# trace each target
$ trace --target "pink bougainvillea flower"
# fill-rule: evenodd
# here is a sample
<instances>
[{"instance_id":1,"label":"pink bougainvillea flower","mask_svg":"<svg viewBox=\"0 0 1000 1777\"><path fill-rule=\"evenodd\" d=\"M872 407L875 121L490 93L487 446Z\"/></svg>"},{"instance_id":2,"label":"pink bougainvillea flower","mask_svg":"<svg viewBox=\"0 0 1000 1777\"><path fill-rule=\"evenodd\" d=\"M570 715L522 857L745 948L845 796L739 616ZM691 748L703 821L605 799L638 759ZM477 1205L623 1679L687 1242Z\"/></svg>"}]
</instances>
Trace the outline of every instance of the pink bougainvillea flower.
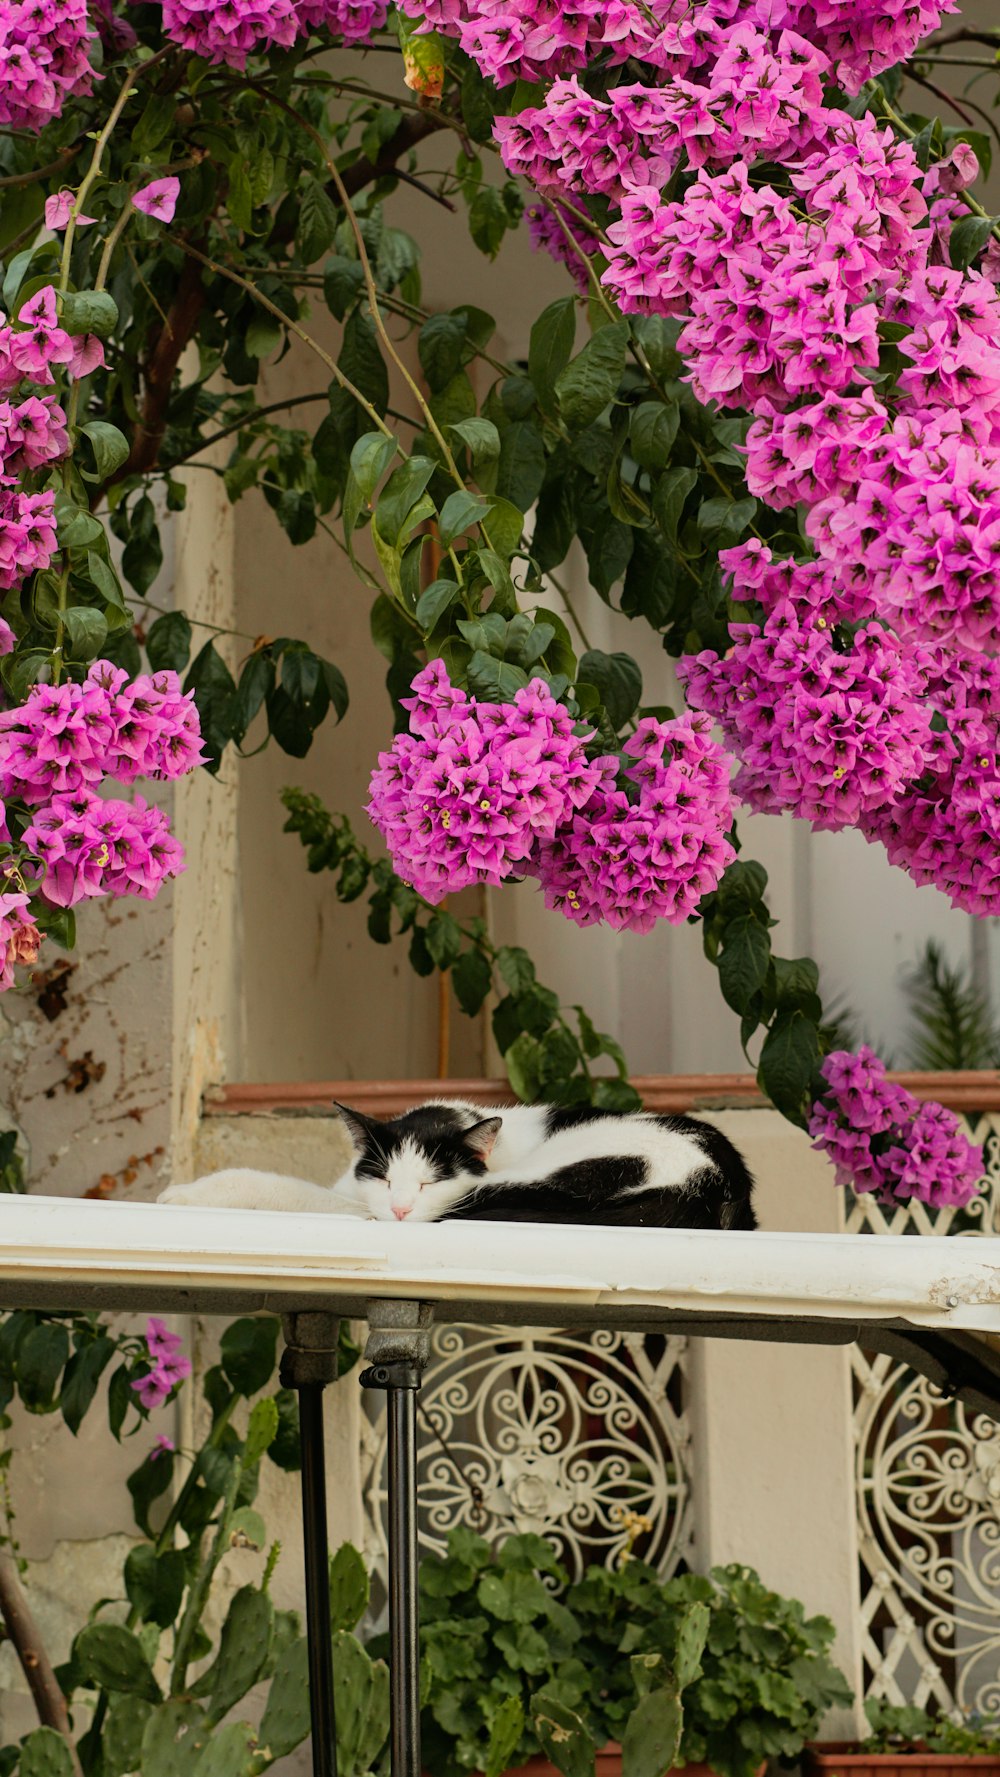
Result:
<instances>
[{"instance_id":1,"label":"pink bougainvillea flower","mask_svg":"<svg viewBox=\"0 0 1000 1777\"><path fill-rule=\"evenodd\" d=\"M133 194L132 203L134 208L160 222L167 223L173 220L180 189L180 182L177 177L172 176L153 181Z\"/></svg>"},{"instance_id":2,"label":"pink bougainvillea flower","mask_svg":"<svg viewBox=\"0 0 1000 1777\"><path fill-rule=\"evenodd\" d=\"M172 1439L164 1434L158 1434L154 1441L153 1447L149 1454L149 1460L154 1461L164 1455L176 1453L176 1446Z\"/></svg>"},{"instance_id":3,"label":"pink bougainvillea flower","mask_svg":"<svg viewBox=\"0 0 1000 1777\"><path fill-rule=\"evenodd\" d=\"M54 231L60 231L66 228L72 214L75 200L75 193L67 187L46 199L44 211L46 227ZM77 228L94 224L97 219L79 213L75 218Z\"/></svg>"},{"instance_id":4,"label":"pink bougainvillea flower","mask_svg":"<svg viewBox=\"0 0 1000 1777\"><path fill-rule=\"evenodd\" d=\"M145 1339L151 1365L150 1371L131 1382L131 1388L136 1392L143 1407L151 1411L166 1402L175 1387L191 1373L191 1361L179 1351L183 1342L180 1335L173 1333L155 1316L148 1321ZM158 1454L164 1453L165 1443L158 1443Z\"/></svg>"}]
</instances>

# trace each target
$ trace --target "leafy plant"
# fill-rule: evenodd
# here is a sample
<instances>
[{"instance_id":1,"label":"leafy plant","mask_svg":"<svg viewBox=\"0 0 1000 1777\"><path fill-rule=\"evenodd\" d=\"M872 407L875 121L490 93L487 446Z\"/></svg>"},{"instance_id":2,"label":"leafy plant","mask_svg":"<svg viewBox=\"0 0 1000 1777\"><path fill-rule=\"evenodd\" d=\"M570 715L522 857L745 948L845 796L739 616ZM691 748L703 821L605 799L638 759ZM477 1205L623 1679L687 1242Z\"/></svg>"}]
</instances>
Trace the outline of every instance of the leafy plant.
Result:
<instances>
[{"instance_id":1,"label":"leafy plant","mask_svg":"<svg viewBox=\"0 0 1000 1777\"><path fill-rule=\"evenodd\" d=\"M1000 1757L1000 1718L970 1713L958 1719L945 1715L933 1716L919 1707L893 1705L883 1698L869 1698L865 1703L865 1712L871 1730L863 1743L864 1750L879 1753L915 1753L923 1751L956 1757L987 1756Z\"/></svg>"},{"instance_id":2,"label":"leafy plant","mask_svg":"<svg viewBox=\"0 0 1000 1777\"><path fill-rule=\"evenodd\" d=\"M298 1467L297 1407L294 1395L274 1387L277 1321L265 1317L235 1321L222 1335L219 1363L206 1372L202 1384L212 1423L167 1508L178 1457L166 1439L127 1478L140 1539L126 1556L119 1595L95 1601L74 1639L69 1658L53 1675L70 1710L0 1750L2 1777L118 1777L140 1769L144 1777L257 1777L298 1745L309 1732L308 1660L297 1613L275 1609L269 1589L281 1544L268 1544L266 1526L255 1504L262 1462ZM65 1317L17 1312L0 1322L0 1402L7 1407L15 1397L33 1414L60 1413L74 1435L101 1392L105 1391L110 1431L117 1439L131 1434L145 1415L132 1384L149 1368L143 1340L116 1332L96 1315ZM367 1653L353 1633L368 1604L368 1577L358 1552L346 1544L330 1560L330 1589L338 1710L338 1767L343 1777L365 1777L378 1763L388 1734L388 1672ZM259 1557L259 1574L235 1592L216 1642L208 1636L203 1619L226 1556L235 1548ZM231 1718L254 1687L268 1686L260 1725ZM37 1663L40 1649L35 1641L22 1652ZM12 1584L9 1566L0 1572L0 1587ZM353 1347L341 1354L342 1368L353 1362Z\"/></svg>"},{"instance_id":3,"label":"leafy plant","mask_svg":"<svg viewBox=\"0 0 1000 1777\"><path fill-rule=\"evenodd\" d=\"M987 997L978 989L967 966L949 964L940 943L929 939L917 963L903 977L912 1020L907 1050L907 1062L915 1068L934 1071L996 1068L1000 1063L1000 1032L995 1025Z\"/></svg>"},{"instance_id":4,"label":"leafy plant","mask_svg":"<svg viewBox=\"0 0 1000 1777\"><path fill-rule=\"evenodd\" d=\"M663 1582L646 1564L631 1560L616 1571L594 1567L573 1586L543 1538L513 1536L493 1555L483 1539L461 1528L450 1533L446 1556L425 1558L421 1571L421 1642L424 1664L423 1730L428 1766L446 1777L479 1770L491 1777L542 1749L567 1777L593 1772L594 1750L611 1739L622 1742L625 1777L657 1777L676 1760L708 1762L725 1777L750 1777L765 1758L794 1758L830 1706L850 1701L851 1692L827 1655L835 1631L825 1617L806 1618L801 1605L770 1592L749 1568L731 1567Z\"/></svg>"}]
</instances>

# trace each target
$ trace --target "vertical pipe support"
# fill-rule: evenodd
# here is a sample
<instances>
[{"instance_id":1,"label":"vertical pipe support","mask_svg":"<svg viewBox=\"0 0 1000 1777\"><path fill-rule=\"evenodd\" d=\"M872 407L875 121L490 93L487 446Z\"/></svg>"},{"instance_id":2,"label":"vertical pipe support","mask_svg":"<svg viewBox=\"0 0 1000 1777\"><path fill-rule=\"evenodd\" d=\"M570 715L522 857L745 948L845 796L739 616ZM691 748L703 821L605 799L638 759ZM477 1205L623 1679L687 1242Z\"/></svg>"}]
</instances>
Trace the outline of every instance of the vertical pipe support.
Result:
<instances>
[{"instance_id":1,"label":"vertical pipe support","mask_svg":"<svg viewBox=\"0 0 1000 1777\"><path fill-rule=\"evenodd\" d=\"M280 1369L281 1384L298 1392L299 1409L308 1663L313 1777L337 1777L336 1729L330 1617L328 1532L327 1526L323 1392L327 1384L337 1379L340 1320L330 1314L309 1311L290 1314L282 1318L285 1343Z\"/></svg>"},{"instance_id":2,"label":"vertical pipe support","mask_svg":"<svg viewBox=\"0 0 1000 1777\"><path fill-rule=\"evenodd\" d=\"M364 1354L369 1363L359 1378L363 1388L386 1392L388 1421L388 1499L391 1777L421 1777L419 1673L419 1631L417 1541L416 1396L429 1355L432 1308L425 1303L371 1302L368 1311L369 1335Z\"/></svg>"}]
</instances>

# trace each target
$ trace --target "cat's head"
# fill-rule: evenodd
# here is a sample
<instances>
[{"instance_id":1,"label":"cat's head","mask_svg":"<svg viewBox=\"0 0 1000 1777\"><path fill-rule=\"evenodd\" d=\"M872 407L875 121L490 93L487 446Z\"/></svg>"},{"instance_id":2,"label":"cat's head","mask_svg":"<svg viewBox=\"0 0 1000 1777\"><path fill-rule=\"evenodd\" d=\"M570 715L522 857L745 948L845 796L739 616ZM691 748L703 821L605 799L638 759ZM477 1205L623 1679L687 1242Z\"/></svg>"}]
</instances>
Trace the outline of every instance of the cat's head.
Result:
<instances>
[{"instance_id":1,"label":"cat's head","mask_svg":"<svg viewBox=\"0 0 1000 1777\"><path fill-rule=\"evenodd\" d=\"M483 1176L503 1120L497 1115L464 1127L461 1113L444 1104L421 1107L391 1121L378 1121L340 1104L335 1104L356 1148L352 1173L367 1214L376 1220L430 1221L439 1219L464 1197L475 1181Z\"/></svg>"}]
</instances>

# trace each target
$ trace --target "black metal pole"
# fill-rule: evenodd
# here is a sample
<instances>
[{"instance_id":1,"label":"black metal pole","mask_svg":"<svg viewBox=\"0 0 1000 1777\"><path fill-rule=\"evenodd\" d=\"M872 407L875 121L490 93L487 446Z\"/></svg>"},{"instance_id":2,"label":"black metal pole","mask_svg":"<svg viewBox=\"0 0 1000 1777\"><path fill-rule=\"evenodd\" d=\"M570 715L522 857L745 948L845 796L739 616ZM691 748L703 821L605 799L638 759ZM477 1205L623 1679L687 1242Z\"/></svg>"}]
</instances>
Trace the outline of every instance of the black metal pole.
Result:
<instances>
[{"instance_id":1,"label":"black metal pole","mask_svg":"<svg viewBox=\"0 0 1000 1777\"><path fill-rule=\"evenodd\" d=\"M339 1322L335 1317L318 1312L303 1311L283 1318L286 1345L281 1359L280 1378L282 1385L298 1392L308 1665L313 1777L337 1777L336 1729L330 1610L323 1395L326 1384L336 1379L338 1364Z\"/></svg>"},{"instance_id":2,"label":"black metal pole","mask_svg":"<svg viewBox=\"0 0 1000 1777\"><path fill-rule=\"evenodd\" d=\"M416 1507L416 1391L412 1385L387 1388L389 1487L389 1589L391 1764L391 1777L421 1777Z\"/></svg>"},{"instance_id":3,"label":"black metal pole","mask_svg":"<svg viewBox=\"0 0 1000 1777\"><path fill-rule=\"evenodd\" d=\"M313 1777L337 1777L336 1732L330 1615L329 1569L322 1383L310 1383L299 1387L301 1474L305 1570L306 1612Z\"/></svg>"}]
</instances>

